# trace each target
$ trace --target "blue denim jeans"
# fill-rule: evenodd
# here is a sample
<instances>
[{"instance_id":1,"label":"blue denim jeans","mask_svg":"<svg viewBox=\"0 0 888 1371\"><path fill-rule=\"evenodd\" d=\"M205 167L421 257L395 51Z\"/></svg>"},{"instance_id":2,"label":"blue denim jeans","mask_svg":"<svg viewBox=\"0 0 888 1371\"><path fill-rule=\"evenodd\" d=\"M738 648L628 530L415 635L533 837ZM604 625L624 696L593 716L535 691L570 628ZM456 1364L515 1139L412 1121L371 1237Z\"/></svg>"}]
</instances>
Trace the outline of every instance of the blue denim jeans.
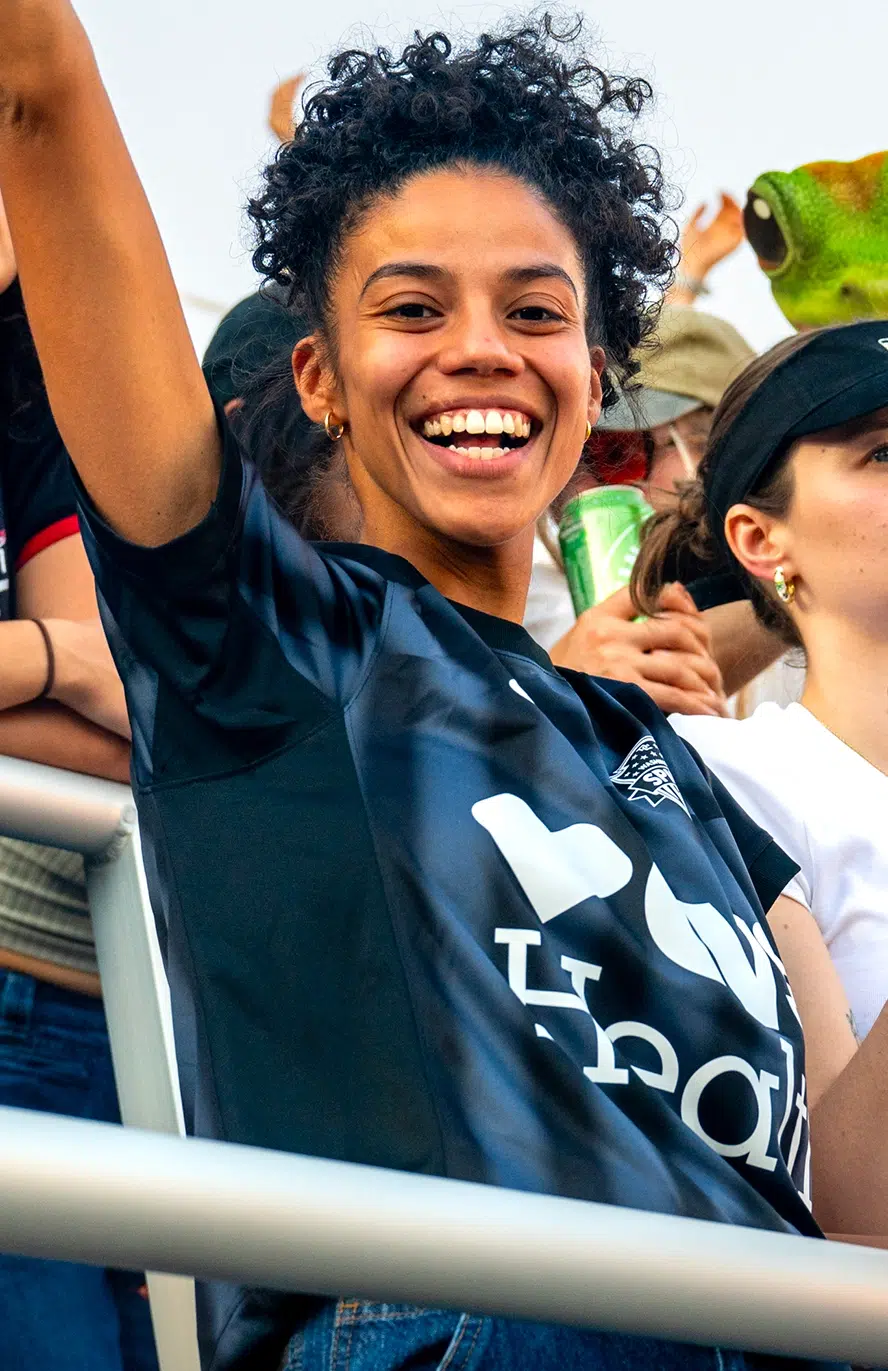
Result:
<instances>
[{"instance_id":1,"label":"blue denim jeans","mask_svg":"<svg viewBox=\"0 0 888 1371\"><path fill-rule=\"evenodd\" d=\"M68 1263L0 1255L0 1367L14 1371L158 1371L143 1275ZM104 1012L100 1000L58 988L23 975L0 970L0 1104L108 1122L120 1122Z\"/></svg>"},{"instance_id":2,"label":"blue denim jeans","mask_svg":"<svg viewBox=\"0 0 888 1371\"><path fill-rule=\"evenodd\" d=\"M827 1364L757 1356L728 1350L503 1319L420 1309L410 1306L340 1299L325 1306L290 1343L280 1371L766 1371L826 1371Z\"/></svg>"}]
</instances>

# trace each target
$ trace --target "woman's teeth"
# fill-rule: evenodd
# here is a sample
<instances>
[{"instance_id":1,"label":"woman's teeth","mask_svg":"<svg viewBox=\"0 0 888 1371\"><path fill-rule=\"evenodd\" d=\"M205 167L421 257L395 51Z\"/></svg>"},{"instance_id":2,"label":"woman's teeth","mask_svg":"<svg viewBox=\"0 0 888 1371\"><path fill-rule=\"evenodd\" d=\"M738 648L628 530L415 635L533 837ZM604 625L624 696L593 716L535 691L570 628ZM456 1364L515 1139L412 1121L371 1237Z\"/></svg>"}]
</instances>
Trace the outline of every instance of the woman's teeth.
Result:
<instances>
[{"instance_id":1,"label":"woman's teeth","mask_svg":"<svg viewBox=\"0 0 888 1371\"><path fill-rule=\"evenodd\" d=\"M450 444L447 449L455 453L482 460L488 460L505 455L514 449L497 447L493 448L489 447L482 448L476 446L466 447Z\"/></svg>"},{"instance_id":2,"label":"woman's teeth","mask_svg":"<svg viewBox=\"0 0 888 1371\"><path fill-rule=\"evenodd\" d=\"M425 421L422 428L423 435L427 438L446 437L464 432L470 435L498 435L502 434L519 439L529 439L531 431L531 419L520 412L493 410L484 411L476 410L443 412ZM509 449L465 447L450 445L452 450L470 455L481 454L485 456L501 455Z\"/></svg>"}]
</instances>

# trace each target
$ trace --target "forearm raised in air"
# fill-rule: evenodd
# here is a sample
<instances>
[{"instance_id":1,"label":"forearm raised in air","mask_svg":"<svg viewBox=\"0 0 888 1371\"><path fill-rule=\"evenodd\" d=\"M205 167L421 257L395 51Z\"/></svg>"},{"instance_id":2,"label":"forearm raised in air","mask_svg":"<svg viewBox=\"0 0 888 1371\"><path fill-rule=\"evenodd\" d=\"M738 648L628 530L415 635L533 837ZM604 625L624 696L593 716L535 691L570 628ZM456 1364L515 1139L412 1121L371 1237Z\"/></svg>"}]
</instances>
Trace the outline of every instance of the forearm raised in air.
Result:
<instances>
[{"instance_id":1,"label":"forearm raised in air","mask_svg":"<svg viewBox=\"0 0 888 1371\"><path fill-rule=\"evenodd\" d=\"M56 420L66 445L88 489L109 522L132 541L158 545L186 531L205 514L215 494L219 467L219 443L212 409L156 225L101 80L87 39L67 0L0 0L0 178L24 299Z\"/></svg>"}]
</instances>

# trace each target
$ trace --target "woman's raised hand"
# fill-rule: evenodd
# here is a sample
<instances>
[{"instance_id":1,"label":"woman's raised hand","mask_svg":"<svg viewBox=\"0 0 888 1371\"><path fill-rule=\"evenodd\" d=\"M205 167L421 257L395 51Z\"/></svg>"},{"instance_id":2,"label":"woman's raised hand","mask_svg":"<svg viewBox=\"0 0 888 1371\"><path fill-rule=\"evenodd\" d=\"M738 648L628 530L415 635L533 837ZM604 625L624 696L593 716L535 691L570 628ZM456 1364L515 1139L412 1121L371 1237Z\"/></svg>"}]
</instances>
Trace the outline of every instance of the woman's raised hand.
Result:
<instances>
[{"instance_id":1,"label":"woman's raised hand","mask_svg":"<svg viewBox=\"0 0 888 1371\"><path fill-rule=\"evenodd\" d=\"M275 89L271 98L269 110L269 127L281 143L285 143L293 139L296 123L295 100L306 79L304 71L282 81Z\"/></svg>"},{"instance_id":2,"label":"woman's raised hand","mask_svg":"<svg viewBox=\"0 0 888 1371\"><path fill-rule=\"evenodd\" d=\"M709 207L705 204L697 207L681 233L679 276L667 293L666 302L676 305L693 305L697 295L704 290L707 277L712 268L736 250L744 239L742 211L739 204L729 194L721 192L719 210L706 222Z\"/></svg>"},{"instance_id":3,"label":"woman's raised hand","mask_svg":"<svg viewBox=\"0 0 888 1371\"><path fill-rule=\"evenodd\" d=\"M720 205L713 217L704 226L703 221L707 213L707 205L702 205L697 208L682 232L681 239L682 269L688 276L703 280L710 270L739 247L744 238L742 211L737 201L727 193L721 192Z\"/></svg>"}]
</instances>

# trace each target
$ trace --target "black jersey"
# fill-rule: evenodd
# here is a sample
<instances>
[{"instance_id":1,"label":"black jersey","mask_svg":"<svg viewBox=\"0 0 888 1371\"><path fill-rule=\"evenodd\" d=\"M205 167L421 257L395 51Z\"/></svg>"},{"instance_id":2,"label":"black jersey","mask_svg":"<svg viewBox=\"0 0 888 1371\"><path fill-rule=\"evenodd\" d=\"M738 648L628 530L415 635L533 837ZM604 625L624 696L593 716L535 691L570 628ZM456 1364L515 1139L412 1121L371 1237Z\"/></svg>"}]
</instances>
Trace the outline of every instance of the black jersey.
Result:
<instances>
[{"instance_id":1,"label":"black jersey","mask_svg":"<svg viewBox=\"0 0 888 1371\"><path fill-rule=\"evenodd\" d=\"M189 1125L197 1133L255 1145L757 1227L811 1233L803 1042L793 998L761 916L797 868L743 813L637 689L558 671L522 628L448 601L404 560L369 547L307 544L283 521L228 435L217 502L201 525L162 549L126 544L85 503L86 539L133 721L133 769L149 883L168 965ZM271 1299L229 1296L213 1305L216 1328L225 1327L213 1368L244 1366L279 1316ZM217 1335L205 1329L208 1362Z\"/></svg>"},{"instance_id":2,"label":"black jersey","mask_svg":"<svg viewBox=\"0 0 888 1371\"><path fill-rule=\"evenodd\" d=\"M0 295L0 620L15 618L15 573L42 549L79 531L74 490L67 456L51 415L17 282Z\"/></svg>"}]
</instances>

